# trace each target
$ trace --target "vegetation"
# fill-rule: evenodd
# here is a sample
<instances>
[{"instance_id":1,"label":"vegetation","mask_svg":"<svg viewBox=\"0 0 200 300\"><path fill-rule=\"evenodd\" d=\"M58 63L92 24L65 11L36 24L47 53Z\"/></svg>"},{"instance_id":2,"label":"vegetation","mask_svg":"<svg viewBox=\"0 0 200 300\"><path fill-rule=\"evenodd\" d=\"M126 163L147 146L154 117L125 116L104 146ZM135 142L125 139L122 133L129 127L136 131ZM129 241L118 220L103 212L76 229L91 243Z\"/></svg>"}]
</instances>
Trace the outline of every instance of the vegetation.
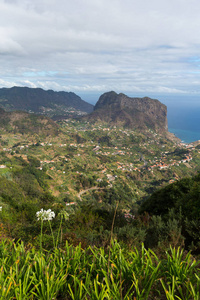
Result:
<instances>
[{"instance_id":1,"label":"vegetation","mask_svg":"<svg viewBox=\"0 0 200 300\"><path fill-rule=\"evenodd\" d=\"M190 178L199 171L199 163L200 157L198 147L188 147L175 141L170 140L167 136L157 134L151 130L140 132L119 128L109 128L104 125L91 125L87 122L71 120L67 122L60 122L59 135L53 139L41 130L42 135L33 134L8 133L3 129L0 138L1 147L0 166L0 204L2 208L2 221L8 237L30 241L37 246L39 230L37 223L34 218L36 212L42 208L47 209L56 209L56 213L63 211L70 212L70 220L63 230L67 238L76 244L75 240L84 242L85 245L94 244L101 246L106 242L112 216L116 203L119 203L117 217L120 221L115 225L116 237L128 242L138 233L139 237L137 244L142 241L148 246L148 233L152 231L137 221L140 217L137 212L139 205L147 198L150 199L141 206L140 215L147 211L149 215L157 215L161 217L163 226L167 226L165 220L169 209L174 208L176 215L181 206L184 221L188 218L187 225L188 231L195 226L198 228L198 224L189 224L192 216L184 213L191 211L198 216L198 180ZM193 237L190 241L186 239L185 226L181 220L182 236L187 242L188 248L197 239ZM186 196L186 191L192 187L194 197ZM77 229L71 235L70 231L73 226ZM186 176L190 177L181 181L176 180ZM86 214L91 217L90 221L83 215ZM95 226L92 219L98 219ZM192 210L188 209L191 205L195 206ZM58 230L56 222L53 229ZM175 181L173 185L168 185L171 181ZM67 206L71 201L75 204ZM164 190L158 190L164 186ZM92 226L86 226L89 222ZM163 240L167 238L164 234ZM152 199L148 198L153 194Z\"/></svg>"},{"instance_id":2,"label":"vegetation","mask_svg":"<svg viewBox=\"0 0 200 300\"><path fill-rule=\"evenodd\" d=\"M19 110L33 113L37 113L44 114L50 117L55 117L65 118L68 116L75 116L91 112L94 106L84 101L77 95L71 92L55 92L51 90L46 91L40 88L16 87L11 88L0 88L0 107L1 107L9 111L14 111Z\"/></svg>"},{"instance_id":3,"label":"vegetation","mask_svg":"<svg viewBox=\"0 0 200 300\"><path fill-rule=\"evenodd\" d=\"M0 138L0 255L2 262L0 299L156 299L199 299L199 273L200 238L199 234L200 222L200 210L199 191L200 182L199 167L200 157L198 145L185 145L164 135L160 135L150 130L141 132L101 125L91 125L86 121L72 120L59 123L58 135L53 138L42 131L29 133L2 128ZM41 223L38 212L51 211L54 217Z\"/></svg>"},{"instance_id":4,"label":"vegetation","mask_svg":"<svg viewBox=\"0 0 200 300\"><path fill-rule=\"evenodd\" d=\"M26 248L22 242L16 244L9 240L0 242L0 258L1 262L0 283L0 299L42 299L46 300L57 299L148 299L199 299L200 282L199 273L199 263L194 259L190 253L186 254L180 249L171 248L161 259L151 250L146 250L143 245L139 248L128 251L121 247L120 244L113 240L108 252L104 248L89 247L83 250L80 245L74 247L66 243L62 249L58 248L54 248L51 252L39 252L32 248Z\"/></svg>"}]
</instances>

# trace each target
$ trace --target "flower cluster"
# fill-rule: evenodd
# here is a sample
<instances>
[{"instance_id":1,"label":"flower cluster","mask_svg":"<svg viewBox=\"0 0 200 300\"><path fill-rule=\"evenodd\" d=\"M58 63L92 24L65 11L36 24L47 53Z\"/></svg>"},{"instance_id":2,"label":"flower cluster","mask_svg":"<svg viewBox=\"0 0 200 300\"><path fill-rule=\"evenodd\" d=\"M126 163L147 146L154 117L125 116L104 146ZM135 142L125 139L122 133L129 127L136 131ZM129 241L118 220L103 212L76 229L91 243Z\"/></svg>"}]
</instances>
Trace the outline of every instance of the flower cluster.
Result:
<instances>
[{"instance_id":1,"label":"flower cluster","mask_svg":"<svg viewBox=\"0 0 200 300\"><path fill-rule=\"evenodd\" d=\"M47 221L51 221L54 217L55 219L55 214L52 210L51 212L51 209L45 210L43 210L43 207L40 211L36 212L37 220Z\"/></svg>"}]
</instances>

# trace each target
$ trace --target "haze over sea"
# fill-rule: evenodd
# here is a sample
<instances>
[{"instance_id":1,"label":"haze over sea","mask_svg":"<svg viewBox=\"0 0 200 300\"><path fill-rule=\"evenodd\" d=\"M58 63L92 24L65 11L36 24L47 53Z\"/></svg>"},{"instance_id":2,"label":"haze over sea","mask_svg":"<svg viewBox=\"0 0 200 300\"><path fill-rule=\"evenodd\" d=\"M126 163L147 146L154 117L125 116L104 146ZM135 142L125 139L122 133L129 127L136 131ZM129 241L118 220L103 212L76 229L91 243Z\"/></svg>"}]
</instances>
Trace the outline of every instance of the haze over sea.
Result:
<instances>
[{"instance_id":1,"label":"haze over sea","mask_svg":"<svg viewBox=\"0 0 200 300\"><path fill-rule=\"evenodd\" d=\"M173 133L185 143L190 143L195 141L200 140L200 97L196 96L191 96L191 97L187 95L179 96L148 95L150 97L154 99L158 99L159 101L167 106L168 130ZM100 95L94 94L81 94L81 98L94 105L95 105ZM136 95L128 93L123 93L131 97L143 97L146 95Z\"/></svg>"}]
</instances>

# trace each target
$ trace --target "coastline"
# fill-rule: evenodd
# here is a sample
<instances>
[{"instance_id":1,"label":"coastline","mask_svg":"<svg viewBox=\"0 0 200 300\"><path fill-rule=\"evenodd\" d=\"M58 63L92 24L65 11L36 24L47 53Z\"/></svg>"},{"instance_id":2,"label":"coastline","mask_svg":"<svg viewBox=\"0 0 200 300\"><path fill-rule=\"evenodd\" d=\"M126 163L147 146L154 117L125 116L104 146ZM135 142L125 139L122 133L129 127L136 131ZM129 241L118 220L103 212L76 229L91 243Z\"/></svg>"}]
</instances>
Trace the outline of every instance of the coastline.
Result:
<instances>
[{"instance_id":1,"label":"coastline","mask_svg":"<svg viewBox=\"0 0 200 300\"><path fill-rule=\"evenodd\" d=\"M168 131L167 133L167 137L174 142L181 143L182 142L180 138L179 138L173 133Z\"/></svg>"},{"instance_id":2,"label":"coastline","mask_svg":"<svg viewBox=\"0 0 200 300\"><path fill-rule=\"evenodd\" d=\"M177 142L177 144L181 144L186 146L188 145L192 146L196 146L200 144L200 139L195 141L190 142L186 142L178 137L177 136L175 133L171 132L168 131L167 133L167 137L174 142Z\"/></svg>"},{"instance_id":3,"label":"coastline","mask_svg":"<svg viewBox=\"0 0 200 300\"><path fill-rule=\"evenodd\" d=\"M186 144L194 144L194 143L198 145L200 142L200 132L198 131L192 131L180 129L168 128L170 134L175 135L173 136L181 142L181 143Z\"/></svg>"}]
</instances>

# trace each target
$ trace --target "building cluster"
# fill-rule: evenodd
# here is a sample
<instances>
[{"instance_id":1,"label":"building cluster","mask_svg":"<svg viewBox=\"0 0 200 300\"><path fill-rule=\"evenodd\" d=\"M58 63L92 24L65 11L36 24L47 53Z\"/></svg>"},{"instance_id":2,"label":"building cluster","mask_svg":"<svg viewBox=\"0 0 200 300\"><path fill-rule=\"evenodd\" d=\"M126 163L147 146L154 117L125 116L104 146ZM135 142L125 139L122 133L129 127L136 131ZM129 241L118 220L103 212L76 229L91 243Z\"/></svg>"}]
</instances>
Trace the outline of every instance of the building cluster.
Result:
<instances>
[{"instance_id":1,"label":"building cluster","mask_svg":"<svg viewBox=\"0 0 200 300\"><path fill-rule=\"evenodd\" d=\"M187 158L182 159L177 161L178 160L172 160L171 158L170 163L167 163L161 160L161 161L154 164L150 166L148 166L148 169L149 171L155 168L159 168L160 170L167 169L172 166L178 166L182 163L186 163L191 161L192 159L192 157L190 153L189 155L185 157Z\"/></svg>"}]
</instances>

